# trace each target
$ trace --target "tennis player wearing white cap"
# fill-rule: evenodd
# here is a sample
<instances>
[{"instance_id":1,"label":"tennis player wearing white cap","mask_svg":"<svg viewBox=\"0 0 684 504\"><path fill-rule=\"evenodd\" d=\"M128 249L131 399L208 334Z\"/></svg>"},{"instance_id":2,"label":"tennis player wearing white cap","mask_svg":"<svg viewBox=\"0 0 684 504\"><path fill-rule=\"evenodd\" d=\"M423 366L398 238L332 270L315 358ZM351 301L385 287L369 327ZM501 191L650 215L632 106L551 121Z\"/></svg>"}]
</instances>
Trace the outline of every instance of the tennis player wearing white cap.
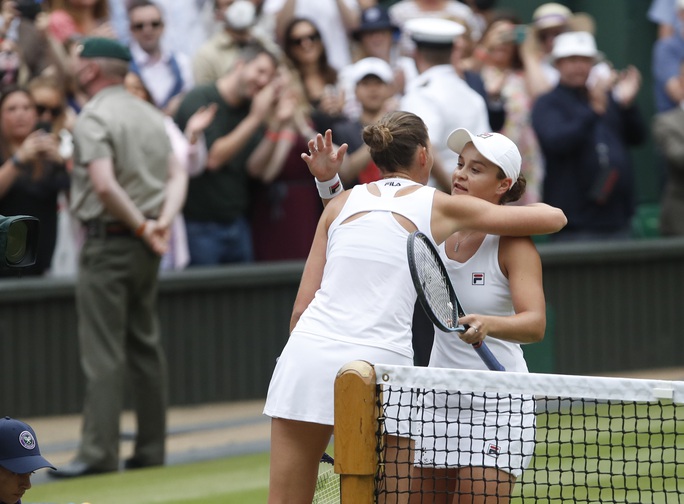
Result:
<instances>
[{"instance_id":1,"label":"tennis player wearing white cap","mask_svg":"<svg viewBox=\"0 0 684 504\"><path fill-rule=\"evenodd\" d=\"M471 327L459 337L436 329L429 367L487 370L486 366L470 346L483 339L507 371L528 372L520 344L542 341L546 324L541 262L531 238L498 236L464 228L454 234L440 246L441 255L467 316L458 321ZM429 396L421 414L426 421L420 425L416 439L415 476L412 480L412 504L427 496L435 503L466 502L470 503L507 502L516 479L528 465L534 449L534 416L531 402L524 402L518 397L506 401L453 395L444 403L435 405ZM525 180L521 173L521 156L515 144L505 136L497 133L475 135L463 128L449 134L447 146L458 155L458 163L452 177L452 195L471 195L499 205L518 200L525 191Z\"/></svg>"}]
</instances>

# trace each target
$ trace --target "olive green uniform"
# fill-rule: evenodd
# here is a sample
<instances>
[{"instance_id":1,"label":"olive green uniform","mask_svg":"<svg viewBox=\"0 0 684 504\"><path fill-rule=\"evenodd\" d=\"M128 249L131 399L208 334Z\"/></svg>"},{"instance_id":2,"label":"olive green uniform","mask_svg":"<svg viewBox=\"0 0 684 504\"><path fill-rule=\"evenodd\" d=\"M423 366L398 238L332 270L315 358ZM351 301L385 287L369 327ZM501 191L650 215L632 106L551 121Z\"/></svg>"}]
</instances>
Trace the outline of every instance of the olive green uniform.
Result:
<instances>
[{"instance_id":1,"label":"olive green uniform","mask_svg":"<svg viewBox=\"0 0 684 504\"><path fill-rule=\"evenodd\" d=\"M87 225L88 234L81 253L76 292L81 363L87 380L83 425L83 438L77 457L91 467L104 471L117 469L119 461L120 418L127 385L131 386L138 427L134 458L140 465L157 465L164 463L166 425L167 389L166 361L161 343L157 309L157 288L160 257L151 251L144 242L106 211L94 190L88 174L88 163L97 159L112 158L116 180L140 211L149 218L158 218L163 204L169 172L168 160L171 149L160 112L152 106L126 92L122 86L111 86L97 93L87 104L78 117L74 132L75 151L71 193L72 209L77 217Z\"/></svg>"}]
</instances>

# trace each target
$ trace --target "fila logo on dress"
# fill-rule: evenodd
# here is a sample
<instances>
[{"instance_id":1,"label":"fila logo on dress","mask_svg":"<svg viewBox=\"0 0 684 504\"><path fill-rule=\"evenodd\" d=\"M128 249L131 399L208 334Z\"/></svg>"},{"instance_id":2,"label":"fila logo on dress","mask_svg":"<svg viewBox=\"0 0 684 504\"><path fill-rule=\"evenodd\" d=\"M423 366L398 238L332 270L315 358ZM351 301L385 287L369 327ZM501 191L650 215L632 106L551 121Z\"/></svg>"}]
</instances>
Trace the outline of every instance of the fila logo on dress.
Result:
<instances>
[{"instance_id":1,"label":"fila logo on dress","mask_svg":"<svg viewBox=\"0 0 684 504\"><path fill-rule=\"evenodd\" d=\"M485 285L485 273L483 272L473 272L472 275L472 285Z\"/></svg>"}]
</instances>

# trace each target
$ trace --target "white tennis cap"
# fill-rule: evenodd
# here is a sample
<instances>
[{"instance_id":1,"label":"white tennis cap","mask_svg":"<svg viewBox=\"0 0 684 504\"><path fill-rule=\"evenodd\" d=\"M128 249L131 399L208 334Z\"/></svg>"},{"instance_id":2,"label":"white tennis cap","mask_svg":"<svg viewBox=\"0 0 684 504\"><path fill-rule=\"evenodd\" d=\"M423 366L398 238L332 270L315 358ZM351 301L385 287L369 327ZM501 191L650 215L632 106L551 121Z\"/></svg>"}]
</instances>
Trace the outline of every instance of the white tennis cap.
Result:
<instances>
[{"instance_id":1,"label":"white tennis cap","mask_svg":"<svg viewBox=\"0 0 684 504\"><path fill-rule=\"evenodd\" d=\"M480 154L502 169L506 177L511 178L512 182L511 187L515 184L520 174L522 159L519 151L514 142L504 135L497 133L485 133L478 135L474 135L464 128L459 128L451 133L447 140L447 146L453 151L460 154L466 144L472 142Z\"/></svg>"},{"instance_id":2,"label":"white tennis cap","mask_svg":"<svg viewBox=\"0 0 684 504\"><path fill-rule=\"evenodd\" d=\"M391 84L394 79L394 73L390 65L385 61L376 57L366 57L353 64L350 75L353 82L356 84L366 77L372 75L377 77L387 84Z\"/></svg>"},{"instance_id":3,"label":"white tennis cap","mask_svg":"<svg viewBox=\"0 0 684 504\"><path fill-rule=\"evenodd\" d=\"M443 45L447 46L453 44L455 37L459 36L465 33L465 27L457 22L441 18L416 18L406 21L404 29L410 36L412 40L418 44Z\"/></svg>"},{"instance_id":4,"label":"white tennis cap","mask_svg":"<svg viewBox=\"0 0 684 504\"><path fill-rule=\"evenodd\" d=\"M598 54L595 39L589 32L568 32L560 34L554 40L553 48L551 53L554 60L574 56L581 56L585 57L596 58Z\"/></svg>"}]
</instances>

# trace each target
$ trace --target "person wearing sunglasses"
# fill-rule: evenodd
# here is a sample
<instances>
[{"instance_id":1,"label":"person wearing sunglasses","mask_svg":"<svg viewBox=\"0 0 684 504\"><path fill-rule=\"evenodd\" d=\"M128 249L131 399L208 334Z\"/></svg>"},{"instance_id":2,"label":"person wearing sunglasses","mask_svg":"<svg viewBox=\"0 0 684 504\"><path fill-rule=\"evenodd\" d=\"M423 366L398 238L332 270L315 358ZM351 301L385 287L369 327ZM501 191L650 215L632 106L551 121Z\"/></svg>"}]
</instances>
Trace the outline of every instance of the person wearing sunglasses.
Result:
<instances>
[{"instance_id":1,"label":"person wearing sunglasses","mask_svg":"<svg viewBox=\"0 0 684 504\"><path fill-rule=\"evenodd\" d=\"M338 72L329 62L327 54L327 48L321 35L321 31L310 19L294 18L286 28L284 38L284 51L289 61L296 71L304 86L306 95L313 109L311 116L317 131L324 131L330 128L343 117L344 95L342 87L338 85Z\"/></svg>"},{"instance_id":2,"label":"person wearing sunglasses","mask_svg":"<svg viewBox=\"0 0 684 504\"><path fill-rule=\"evenodd\" d=\"M68 128L67 123L67 116L66 97L64 89L56 78L49 76L38 76L30 81L27 86L34 100L39 123L42 129L52 132L58 133L63 129Z\"/></svg>"},{"instance_id":3,"label":"person wearing sunglasses","mask_svg":"<svg viewBox=\"0 0 684 504\"><path fill-rule=\"evenodd\" d=\"M338 71L352 63L350 44L350 36L358 27L360 23L362 1L356 0L263 0L263 12L266 17L275 20L275 40L282 44L286 43L288 39L288 28L295 19L305 18L316 22L322 42L326 49L328 63Z\"/></svg>"},{"instance_id":4,"label":"person wearing sunglasses","mask_svg":"<svg viewBox=\"0 0 684 504\"><path fill-rule=\"evenodd\" d=\"M56 244L58 193L69 188L69 179L65 169L64 161L59 151L59 141L57 136L40 128L34 99L26 88L11 86L2 89L0 103L0 215L30 215L38 218L41 226L36 264L20 270L22 276L33 276L45 274L50 267ZM0 276L16 276L15 271L0 271Z\"/></svg>"},{"instance_id":5,"label":"person wearing sunglasses","mask_svg":"<svg viewBox=\"0 0 684 504\"><path fill-rule=\"evenodd\" d=\"M161 40L164 32L164 22L161 9L150 0L134 0L130 4L128 11L132 41L130 47L132 56L131 69L136 73L140 75L151 95L154 104L161 109L172 114L182 95L193 87L194 83L190 59L185 54L167 51L162 48Z\"/></svg>"},{"instance_id":6,"label":"person wearing sunglasses","mask_svg":"<svg viewBox=\"0 0 684 504\"><path fill-rule=\"evenodd\" d=\"M36 106L37 122L36 129L49 132L58 140L58 153L64 161L67 173L71 171L73 150L73 126L76 119L76 112L67 103L65 87L56 76L42 75L32 79L27 86ZM66 276L73 275L77 272L78 249L81 238L78 224L69 211L68 192L66 188L58 193L57 206L57 233L56 242L50 269L50 274L56 276Z\"/></svg>"}]
</instances>

